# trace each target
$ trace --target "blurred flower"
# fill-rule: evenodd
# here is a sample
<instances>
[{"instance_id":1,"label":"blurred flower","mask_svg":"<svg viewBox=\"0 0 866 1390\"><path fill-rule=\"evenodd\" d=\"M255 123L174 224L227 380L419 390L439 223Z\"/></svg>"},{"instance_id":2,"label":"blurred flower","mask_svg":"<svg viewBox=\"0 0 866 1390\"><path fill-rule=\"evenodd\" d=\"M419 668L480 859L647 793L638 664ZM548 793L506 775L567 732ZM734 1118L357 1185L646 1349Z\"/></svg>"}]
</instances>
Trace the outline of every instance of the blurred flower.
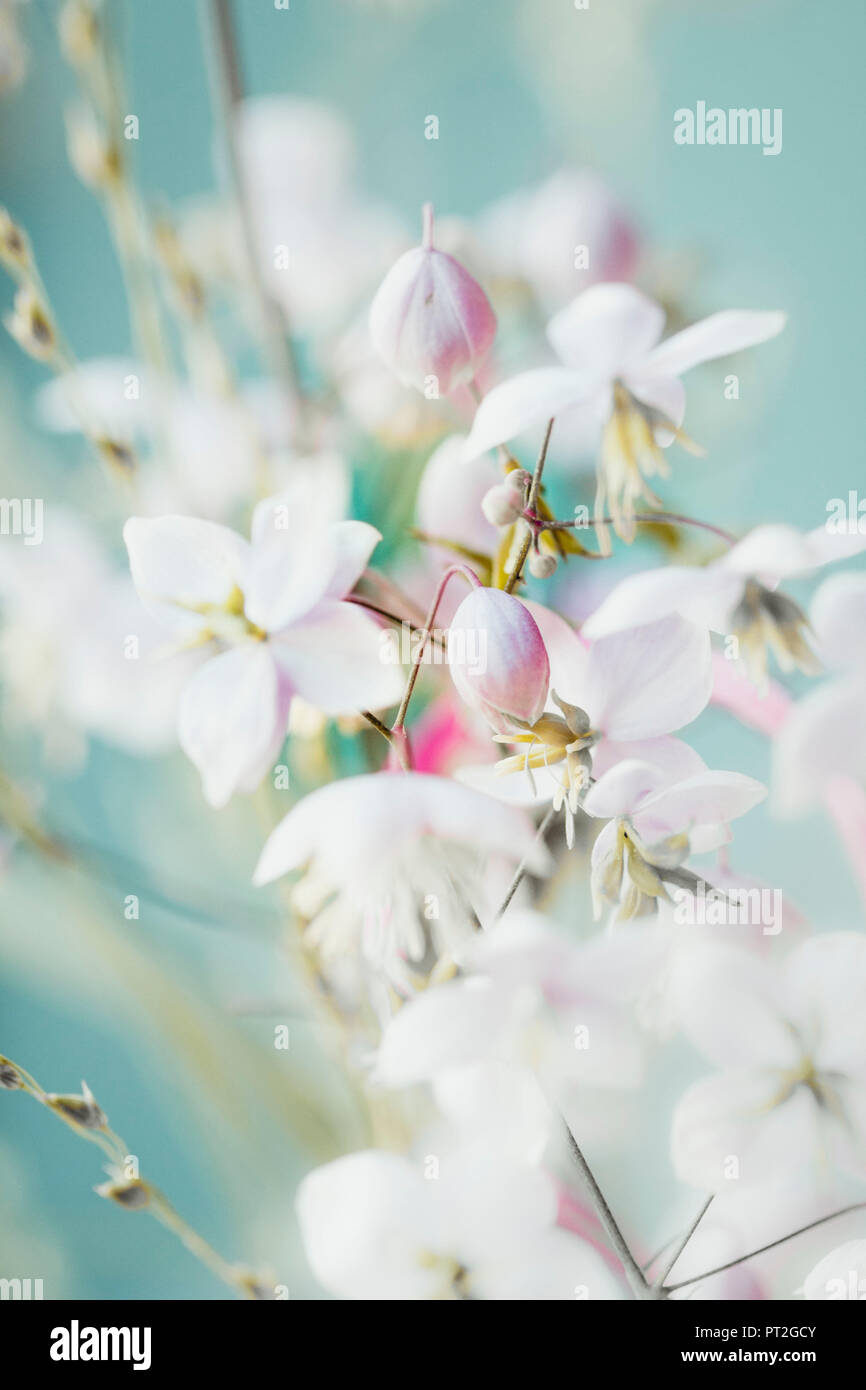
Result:
<instances>
[{"instance_id":1,"label":"blurred flower","mask_svg":"<svg viewBox=\"0 0 866 1390\"><path fill-rule=\"evenodd\" d=\"M381 662L378 625L356 606L342 601L360 577L380 536L372 526L352 521L331 523L314 507L298 507L289 494L261 502L254 512L251 543L216 523L179 516L130 519L124 529L134 582L147 608L187 646L213 644L217 651L186 685L180 701L178 730L181 746L201 772L205 797L214 806L224 805L236 791L253 791L270 766L286 734L289 705L295 694L333 716L386 705L400 698L400 668Z\"/></svg>"},{"instance_id":2,"label":"blurred flower","mask_svg":"<svg viewBox=\"0 0 866 1390\"><path fill-rule=\"evenodd\" d=\"M375 296L370 311L370 335L375 349L401 381L435 397L449 394L455 387L472 381L490 349L496 332L496 318L482 288L455 259L433 247L433 209L428 203L424 210L423 245L405 253L387 274Z\"/></svg>"},{"instance_id":3,"label":"blurred flower","mask_svg":"<svg viewBox=\"0 0 866 1390\"><path fill-rule=\"evenodd\" d=\"M430 537L452 542L455 549L459 547L486 555L492 553L499 540L498 531L483 511L483 499L489 490L499 482L501 475L492 457L484 453L467 463L463 457L464 435L454 434L442 441L430 456L425 466L419 486L415 514L418 527Z\"/></svg>"},{"instance_id":4,"label":"blurred flower","mask_svg":"<svg viewBox=\"0 0 866 1390\"><path fill-rule=\"evenodd\" d=\"M487 860L498 857L509 867L527 856L530 872L545 872L550 864L545 848L536 842L531 822L519 811L445 778L414 772L363 775L333 782L302 799L270 834L255 872L254 882L262 885L296 869L306 871L291 895L298 911L311 922L310 938L327 956L338 957L359 947L368 964L407 993L445 954L458 958L471 936L475 919L486 915L480 872Z\"/></svg>"},{"instance_id":5,"label":"blurred flower","mask_svg":"<svg viewBox=\"0 0 866 1390\"><path fill-rule=\"evenodd\" d=\"M756 527L718 559L705 567L673 565L629 576L617 585L582 626L582 634L592 640L646 623L673 612L709 630L738 637L746 667L760 689L767 690L767 649L772 650L785 672L796 666L812 675L821 668L805 636L810 625L797 603L776 590L779 581L849 557L866 550L866 536L833 534L824 525L805 533L782 523Z\"/></svg>"},{"instance_id":6,"label":"blurred flower","mask_svg":"<svg viewBox=\"0 0 866 1390\"><path fill-rule=\"evenodd\" d=\"M557 1198L552 1181L535 1168L513 1166L474 1154L444 1157L441 1176L425 1178L422 1165L400 1155L372 1150L348 1155L309 1174L301 1184L296 1204L307 1257L320 1284L342 1298L360 1300L573 1300L577 1297L616 1298L620 1290L599 1255L587 1244L556 1227Z\"/></svg>"},{"instance_id":7,"label":"blurred flower","mask_svg":"<svg viewBox=\"0 0 866 1390\"><path fill-rule=\"evenodd\" d=\"M603 425L595 513L598 521L609 504L617 534L627 541L634 537L634 503L642 497L651 506L661 505L644 479L669 472L661 450L675 439L694 448L680 429L685 411L685 393L679 376L698 363L727 355L776 336L784 327L784 314L734 310L717 313L659 343L665 320L664 310L636 289L623 283L591 286L549 322L547 335L563 366L532 369L493 388L480 404L466 448L467 458L507 441L531 426L579 404Z\"/></svg>"},{"instance_id":8,"label":"blurred flower","mask_svg":"<svg viewBox=\"0 0 866 1390\"><path fill-rule=\"evenodd\" d=\"M843 932L814 937L794 949L779 971L741 949L708 946L679 956L674 987L681 1027L700 1052L721 1071L692 1085L678 1103L673 1120L672 1149L677 1176L695 1186L714 1192L736 1177L748 1184L772 1179L797 1154L816 1164L831 1162L861 1176L866 1172L866 1112L862 1103L866 1078L866 1044L859 1022L866 1007L866 936Z\"/></svg>"},{"instance_id":9,"label":"blurred flower","mask_svg":"<svg viewBox=\"0 0 866 1390\"><path fill-rule=\"evenodd\" d=\"M866 1301L866 1239L847 1242L831 1251L808 1274L803 1284L802 1295L807 1300L825 1300L829 1301L848 1300Z\"/></svg>"}]
</instances>

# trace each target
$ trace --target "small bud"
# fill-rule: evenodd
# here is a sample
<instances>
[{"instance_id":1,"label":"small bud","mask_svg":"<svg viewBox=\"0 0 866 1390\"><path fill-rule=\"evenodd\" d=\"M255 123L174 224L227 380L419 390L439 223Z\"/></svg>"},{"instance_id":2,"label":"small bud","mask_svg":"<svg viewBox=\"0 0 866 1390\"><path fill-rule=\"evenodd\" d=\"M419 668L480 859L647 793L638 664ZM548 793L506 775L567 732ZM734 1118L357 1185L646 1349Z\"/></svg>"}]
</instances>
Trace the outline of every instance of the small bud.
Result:
<instances>
[{"instance_id":1,"label":"small bud","mask_svg":"<svg viewBox=\"0 0 866 1390\"><path fill-rule=\"evenodd\" d=\"M67 0L60 13L58 26L61 49L66 60L75 67L85 67L90 63L98 50L99 36L99 23L95 9L90 0Z\"/></svg>"},{"instance_id":2,"label":"small bud","mask_svg":"<svg viewBox=\"0 0 866 1390\"><path fill-rule=\"evenodd\" d=\"M47 312L30 286L22 286L16 294L12 313L4 316L4 324L11 335L25 352L39 361L49 361L54 357L57 346L55 331Z\"/></svg>"},{"instance_id":3,"label":"small bud","mask_svg":"<svg viewBox=\"0 0 866 1390\"><path fill-rule=\"evenodd\" d=\"M136 461L134 452L129 445L121 441L104 436L93 439L93 444L109 466L127 476L135 471Z\"/></svg>"},{"instance_id":4,"label":"small bud","mask_svg":"<svg viewBox=\"0 0 866 1390\"><path fill-rule=\"evenodd\" d=\"M525 507L526 487L529 476L524 470L515 470L502 482L491 488L482 499L481 507L486 519L496 526L503 527L513 524L521 515Z\"/></svg>"},{"instance_id":5,"label":"small bud","mask_svg":"<svg viewBox=\"0 0 866 1390\"><path fill-rule=\"evenodd\" d=\"M97 190L105 189L117 181L121 172L122 164L119 147L110 140L89 112L83 108L76 108L67 114L67 146L70 162L78 177L88 186Z\"/></svg>"},{"instance_id":6,"label":"small bud","mask_svg":"<svg viewBox=\"0 0 866 1390\"><path fill-rule=\"evenodd\" d=\"M528 565L530 572L535 578L542 579L549 578L557 569L557 559L553 554L539 550L532 549L529 554Z\"/></svg>"},{"instance_id":7,"label":"small bud","mask_svg":"<svg viewBox=\"0 0 866 1390\"><path fill-rule=\"evenodd\" d=\"M375 350L403 383L413 385L424 393L432 378L437 382L439 394L447 394L460 385L472 380L489 350L495 336L496 318L486 296L474 278L450 255L433 249L433 208L428 203L424 210L424 244L404 254L387 274L375 296L370 311L370 334Z\"/></svg>"},{"instance_id":8,"label":"small bud","mask_svg":"<svg viewBox=\"0 0 866 1390\"><path fill-rule=\"evenodd\" d=\"M0 1056L0 1088L11 1090L19 1089L23 1087L23 1082L15 1066L6 1058Z\"/></svg>"},{"instance_id":9,"label":"small bud","mask_svg":"<svg viewBox=\"0 0 866 1390\"><path fill-rule=\"evenodd\" d=\"M13 220L5 208L0 208L0 262L13 274L29 269L31 265L31 256L29 243L26 234Z\"/></svg>"},{"instance_id":10,"label":"small bud","mask_svg":"<svg viewBox=\"0 0 866 1390\"><path fill-rule=\"evenodd\" d=\"M133 1210L141 1209L147 1206L150 1200L150 1191L148 1185L139 1178L119 1181L111 1180L100 1185L94 1189L98 1195L115 1202L126 1209Z\"/></svg>"},{"instance_id":11,"label":"small bud","mask_svg":"<svg viewBox=\"0 0 866 1390\"><path fill-rule=\"evenodd\" d=\"M45 1097L45 1103L68 1120L86 1129L105 1129L108 1123L106 1115L96 1101L86 1083L82 1081L82 1095L62 1095L50 1094Z\"/></svg>"},{"instance_id":12,"label":"small bud","mask_svg":"<svg viewBox=\"0 0 866 1390\"><path fill-rule=\"evenodd\" d=\"M477 587L460 604L449 629L448 650L451 676L459 693L468 704L480 710L498 732L506 732L510 720L533 724L542 713L546 702L550 675L547 652L539 629L527 607L517 598L498 589Z\"/></svg>"}]
</instances>

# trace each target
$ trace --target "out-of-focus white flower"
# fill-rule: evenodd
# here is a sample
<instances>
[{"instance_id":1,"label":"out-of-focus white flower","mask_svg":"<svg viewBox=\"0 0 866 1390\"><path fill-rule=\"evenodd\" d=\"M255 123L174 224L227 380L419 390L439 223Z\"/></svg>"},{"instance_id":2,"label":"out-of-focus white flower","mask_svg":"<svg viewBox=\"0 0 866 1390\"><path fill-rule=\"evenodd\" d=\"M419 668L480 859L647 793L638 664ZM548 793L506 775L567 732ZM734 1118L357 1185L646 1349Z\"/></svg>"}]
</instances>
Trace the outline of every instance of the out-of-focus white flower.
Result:
<instances>
[{"instance_id":1,"label":"out-of-focus white flower","mask_svg":"<svg viewBox=\"0 0 866 1390\"><path fill-rule=\"evenodd\" d=\"M418 977L426 975L443 953L458 957L471 937L474 916L484 919L488 904L479 901L479 869L488 858L499 856L510 867L527 855L531 872L545 872L550 865L546 849L536 842L531 822L520 812L478 792L441 777L413 772L369 774L333 782L302 799L271 833L260 858L253 881L262 885L298 868L306 870L292 897L303 917L312 920L312 939L331 957L359 949L367 961L406 991Z\"/></svg>"},{"instance_id":2,"label":"out-of-focus white flower","mask_svg":"<svg viewBox=\"0 0 866 1390\"><path fill-rule=\"evenodd\" d=\"M223 806L235 792L253 790L270 765L286 733L289 705L295 694L330 716L383 707L400 698L401 669L381 661L378 625L357 606L343 601L362 573L380 536L374 528L358 521L332 522L313 504L302 506L290 494L261 502L254 512L251 543L216 523L179 516L130 519L124 529L134 582L146 606L186 646L210 645L217 652L185 687L179 710L180 744L202 774L204 795L212 805Z\"/></svg>"},{"instance_id":3,"label":"out-of-focus white flower","mask_svg":"<svg viewBox=\"0 0 866 1390\"><path fill-rule=\"evenodd\" d=\"M719 946L681 953L672 986L681 1027L703 1055L721 1069L716 1074L693 1084L677 1104L673 1122L672 1146L674 1165L681 1180L714 1192L735 1178L747 1185L771 1179L797 1155L816 1164L834 1163L861 1176L866 1170L866 1035L861 1025L866 1005L866 936L842 932L813 937L795 949L778 971L748 952Z\"/></svg>"},{"instance_id":4,"label":"out-of-focus white flower","mask_svg":"<svg viewBox=\"0 0 866 1390\"><path fill-rule=\"evenodd\" d=\"M538 1075L545 1095L560 1096L567 1087L622 1089L637 1085L643 1073L644 1053L641 1037L624 1005L640 993L663 948L662 938L649 930L626 930L576 946L550 928L535 913L516 911L477 941L467 954L463 977L433 986L401 1009L385 1029L374 1077L387 1086L401 1086L432 1080L451 1093L457 1080L467 1084L482 1066L509 1066L517 1076L525 1070Z\"/></svg>"},{"instance_id":5,"label":"out-of-focus white flower","mask_svg":"<svg viewBox=\"0 0 866 1390\"><path fill-rule=\"evenodd\" d=\"M637 626L673 612L712 631L738 637L744 661L761 688L767 685L767 649L773 650L782 669L789 672L795 666L813 675L820 668L804 634L809 625L797 603L776 590L780 581L850 557L866 549L866 536L830 533L824 525L805 533L785 524L767 524L757 527L718 559L705 567L674 565L626 577L611 592L582 626L583 636L593 639Z\"/></svg>"},{"instance_id":6,"label":"out-of-focus white flower","mask_svg":"<svg viewBox=\"0 0 866 1390\"><path fill-rule=\"evenodd\" d=\"M674 439L694 448L680 430L685 411L685 392L679 377L691 367L775 337L786 322L783 313L736 310L719 312L660 342L665 320L664 309L630 285L611 283L589 287L548 323L548 339L564 366L535 368L494 387L480 403L466 447L467 458L506 442L538 422L553 418L570 407L580 406L595 417L603 429L595 512L598 521L609 505L617 534L627 541L633 539L635 503L642 498L651 506L661 505L645 479L669 472L662 450Z\"/></svg>"},{"instance_id":7,"label":"out-of-focus white flower","mask_svg":"<svg viewBox=\"0 0 866 1390\"><path fill-rule=\"evenodd\" d=\"M495 274L527 281L548 312L594 283L627 281L633 278L639 254L639 239L629 215L601 178L590 170L560 169L541 184L517 191L488 208L478 220L478 232Z\"/></svg>"},{"instance_id":8,"label":"out-of-focus white flower","mask_svg":"<svg viewBox=\"0 0 866 1390\"><path fill-rule=\"evenodd\" d=\"M428 203L424 210L423 244L403 254L381 283L370 308L370 334L375 350L403 383L413 385L426 394L445 395L473 380L492 346L497 322L483 289L458 261L433 246L433 209Z\"/></svg>"},{"instance_id":9,"label":"out-of-focus white flower","mask_svg":"<svg viewBox=\"0 0 866 1390\"><path fill-rule=\"evenodd\" d=\"M61 508L48 507L41 545L16 545L7 540L0 550L0 601L2 605L0 657L6 716L13 722L40 728L50 748L64 756L83 751L73 745L83 732L139 755L167 750L172 744L178 694L197 659L191 654L173 669L153 660L163 638L159 625L143 610L128 575L110 565L96 537L76 518Z\"/></svg>"},{"instance_id":10,"label":"out-of-focus white flower","mask_svg":"<svg viewBox=\"0 0 866 1390\"><path fill-rule=\"evenodd\" d=\"M773 804L780 814L790 816L800 814L817 804L836 778L850 777L866 782L866 741L863 736L863 719L866 706L866 574L858 572L838 575L825 580L815 596L810 613L818 653L835 676L797 702L786 714L773 745Z\"/></svg>"},{"instance_id":11,"label":"out-of-focus white flower","mask_svg":"<svg viewBox=\"0 0 866 1390\"><path fill-rule=\"evenodd\" d=\"M428 459L421 477L416 504L416 518L418 527L430 536L450 541L469 550L490 554L498 543L499 533L482 510L482 502L489 489L501 482L501 474L491 455L483 454L468 463L463 458L464 435L454 434L440 443ZM446 551L442 551L443 563L451 563Z\"/></svg>"},{"instance_id":12,"label":"out-of-focus white flower","mask_svg":"<svg viewBox=\"0 0 866 1390\"><path fill-rule=\"evenodd\" d=\"M847 1300L866 1301L866 1240L859 1239L847 1242L831 1251L811 1270L804 1281L802 1292L805 1299L832 1301Z\"/></svg>"},{"instance_id":13,"label":"out-of-focus white flower","mask_svg":"<svg viewBox=\"0 0 866 1390\"><path fill-rule=\"evenodd\" d=\"M297 1210L306 1252L316 1278L328 1290L347 1300L560 1300L617 1298L621 1291L600 1257L588 1244L556 1227L557 1199L553 1183L538 1169L497 1161L496 1156L444 1155L438 1172L397 1154L372 1150L349 1155L310 1173L298 1191Z\"/></svg>"},{"instance_id":14,"label":"out-of-focus white flower","mask_svg":"<svg viewBox=\"0 0 866 1390\"><path fill-rule=\"evenodd\" d=\"M617 906L620 921L639 916L668 896L667 885L691 886L695 880L683 870L690 854L718 848L730 840L729 822L750 810L767 795L764 785L738 772L707 770L696 757L700 769L683 779L671 781L669 772L635 758L625 758L605 773L589 790L581 803L587 814L608 820L595 841L592 854L592 889L596 916L600 916L603 902Z\"/></svg>"},{"instance_id":15,"label":"out-of-focus white flower","mask_svg":"<svg viewBox=\"0 0 866 1390\"><path fill-rule=\"evenodd\" d=\"M529 602L528 607L544 638L550 665L550 702L545 713L525 730L514 721L512 731L494 735L498 742L517 744L523 751L489 768L464 769L460 776L508 798L528 802L551 800L557 808L565 806L569 838L579 802L588 785L590 768L596 776L624 756L667 763L681 745L662 737L692 721L707 705L711 689L711 654L708 634L674 614L627 633L617 633L586 646L565 621L540 605ZM524 776L502 778L512 773Z\"/></svg>"}]
</instances>

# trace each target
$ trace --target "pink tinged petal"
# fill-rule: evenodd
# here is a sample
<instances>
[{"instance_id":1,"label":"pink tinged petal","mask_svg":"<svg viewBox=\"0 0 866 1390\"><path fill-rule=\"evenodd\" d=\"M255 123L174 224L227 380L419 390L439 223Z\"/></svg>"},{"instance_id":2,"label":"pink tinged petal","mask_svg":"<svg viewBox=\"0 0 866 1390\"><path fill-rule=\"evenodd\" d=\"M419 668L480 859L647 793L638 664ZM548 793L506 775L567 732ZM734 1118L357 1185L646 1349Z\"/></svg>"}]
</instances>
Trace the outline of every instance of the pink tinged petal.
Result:
<instances>
[{"instance_id":1,"label":"pink tinged petal","mask_svg":"<svg viewBox=\"0 0 866 1390\"><path fill-rule=\"evenodd\" d=\"M549 661L551 690L579 705L581 701L565 695L564 690L579 691L584 688L589 664L589 649L570 623L550 608L531 600L521 599L522 603L532 616L542 636ZM552 711L556 710L555 704L550 700L547 707Z\"/></svg>"},{"instance_id":2,"label":"pink tinged petal","mask_svg":"<svg viewBox=\"0 0 866 1390\"><path fill-rule=\"evenodd\" d=\"M642 361L658 341L664 328L665 316L663 308L630 285L611 283L591 287L579 295L550 321L547 330L548 339L562 361L599 379L610 379L621 376L629 367Z\"/></svg>"},{"instance_id":3,"label":"pink tinged petal","mask_svg":"<svg viewBox=\"0 0 866 1390\"><path fill-rule=\"evenodd\" d=\"M670 997L677 1021L688 1038L709 1062L723 1068L751 1065L783 1071L796 1066L802 1053L785 1013L781 986L774 972L751 952L727 946L700 946L675 953L669 980Z\"/></svg>"},{"instance_id":4,"label":"pink tinged petal","mask_svg":"<svg viewBox=\"0 0 866 1390\"><path fill-rule=\"evenodd\" d=\"M424 391L427 377L435 376L440 394L446 394L473 378L485 359L495 337L496 317L482 288L451 255L420 246L404 254L389 271L376 294L370 309L370 335L375 350L403 383Z\"/></svg>"},{"instance_id":5,"label":"pink tinged petal","mask_svg":"<svg viewBox=\"0 0 866 1390\"><path fill-rule=\"evenodd\" d=\"M520 374L493 388L483 399L477 410L471 431L464 447L464 459L470 460L498 445L506 443L539 422L555 418L561 411L581 403L586 393L587 381L583 376L560 367L543 367Z\"/></svg>"},{"instance_id":6,"label":"pink tinged petal","mask_svg":"<svg viewBox=\"0 0 866 1390\"><path fill-rule=\"evenodd\" d=\"M201 773L204 794L211 806L224 806L236 791L249 788L252 780L263 775L275 750L275 739L285 734L285 725L279 725L280 702L276 669L265 644L249 642L218 655L201 667L184 689L178 713L180 745Z\"/></svg>"},{"instance_id":7,"label":"pink tinged petal","mask_svg":"<svg viewBox=\"0 0 866 1390\"><path fill-rule=\"evenodd\" d=\"M786 325L786 314L778 311L729 310L716 313L673 335L649 353L645 365L648 373L679 376L697 364L725 356L776 337Z\"/></svg>"},{"instance_id":8,"label":"pink tinged petal","mask_svg":"<svg viewBox=\"0 0 866 1390\"><path fill-rule=\"evenodd\" d=\"M592 785L583 800L582 805L587 814L595 817L608 818L628 815L657 790L664 779L664 774L651 764L630 757L615 765Z\"/></svg>"},{"instance_id":9,"label":"pink tinged petal","mask_svg":"<svg viewBox=\"0 0 866 1390\"><path fill-rule=\"evenodd\" d=\"M527 608L517 599L501 590L475 587L460 604L449 628L448 641L449 669L456 688L466 702L483 713L500 732L507 727L504 715L533 724L543 711L547 697L550 671L547 653L539 628Z\"/></svg>"},{"instance_id":10,"label":"pink tinged petal","mask_svg":"<svg viewBox=\"0 0 866 1390\"><path fill-rule=\"evenodd\" d=\"M189 610L223 605L236 588L243 589L251 552L247 542L234 531L215 523L182 516L169 515L158 518L131 518L124 527L123 535L129 553L132 578L145 605L155 616L181 633L191 633L207 625L200 614Z\"/></svg>"},{"instance_id":11,"label":"pink tinged petal","mask_svg":"<svg viewBox=\"0 0 866 1390\"><path fill-rule=\"evenodd\" d=\"M738 576L726 572L718 565L711 565L703 569L684 566L669 566L628 576L616 586L581 627L582 636L591 640L656 621L666 614L678 614L683 618L714 631L727 632L733 609L742 597L743 583Z\"/></svg>"},{"instance_id":12,"label":"pink tinged petal","mask_svg":"<svg viewBox=\"0 0 866 1390\"><path fill-rule=\"evenodd\" d=\"M814 806L830 787L836 776L863 777L866 773L866 749L862 737L864 707L866 703L866 684L861 675L823 685L793 705L776 738L773 749L773 803L775 811L784 816L798 815Z\"/></svg>"},{"instance_id":13,"label":"pink tinged petal","mask_svg":"<svg viewBox=\"0 0 866 1390\"><path fill-rule=\"evenodd\" d=\"M812 602L810 616L820 655L825 663L834 668L841 669L866 665L866 575L860 571L831 576L822 583Z\"/></svg>"},{"instance_id":14,"label":"pink tinged petal","mask_svg":"<svg viewBox=\"0 0 866 1390\"><path fill-rule=\"evenodd\" d=\"M697 1082L687 1090L674 1111L672 1133L672 1158L678 1178L704 1191L721 1192L735 1179L744 1186L775 1181L791 1162L791 1156L817 1156L819 1133L819 1110L810 1090L799 1086L788 1099L778 1105L782 1074L768 1066L733 1069Z\"/></svg>"},{"instance_id":15,"label":"pink tinged petal","mask_svg":"<svg viewBox=\"0 0 866 1390\"><path fill-rule=\"evenodd\" d=\"M767 790L761 783L747 776L735 772L707 770L650 795L637 809L635 824L640 835L652 830L673 833L696 826L723 825L743 815L766 798Z\"/></svg>"},{"instance_id":16,"label":"pink tinged petal","mask_svg":"<svg viewBox=\"0 0 866 1390\"><path fill-rule=\"evenodd\" d=\"M735 663L725 657L723 652L713 652L713 686L712 703L726 709L745 725L771 737L781 729L793 705L791 698L781 685L770 680L766 694L761 694L752 682Z\"/></svg>"},{"instance_id":17,"label":"pink tinged petal","mask_svg":"<svg viewBox=\"0 0 866 1390\"><path fill-rule=\"evenodd\" d=\"M334 716L355 713L364 708L381 709L397 702L401 697L404 681L401 667L389 659L392 649L383 640L383 629L365 612L356 605L326 598L303 618L272 637L268 645L279 668L287 677L298 695L327 714Z\"/></svg>"},{"instance_id":18,"label":"pink tinged petal","mask_svg":"<svg viewBox=\"0 0 866 1390\"><path fill-rule=\"evenodd\" d=\"M634 759L650 764L660 773L660 782L666 784L677 782L707 770L706 765L701 757L685 742L677 738L665 735L655 738L619 743L603 738L593 750L593 774L598 780L623 760Z\"/></svg>"},{"instance_id":19,"label":"pink tinged petal","mask_svg":"<svg viewBox=\"0 0 866 1390\"><path fill-rule=\"evenodd\" d=\"M258 505L254 519L253 529L255 541L245 592L245 611L250 620L268 632L275 632L306 616L322 598L341 598L350 591L362 573L381 535L374 527L359 521L344 521L321 525L301 508L274 498Z\"/></svg>"},{"instance_id":20,"label":"pink tinged petal","mask_svg":"<svg viewBox=\"0 0 866 1390\"><path fill-rule=\"evenodd\" d=\"M608 737L617 741L649 738L674 731L695 719L709 701L712 685L711 648L708 633L672 614L652 624L599 639L590 650L585 698L578 699L569 691L558 692L562 697L587 709L594 728L603 730Z\"/></svg>"}]
</instances>

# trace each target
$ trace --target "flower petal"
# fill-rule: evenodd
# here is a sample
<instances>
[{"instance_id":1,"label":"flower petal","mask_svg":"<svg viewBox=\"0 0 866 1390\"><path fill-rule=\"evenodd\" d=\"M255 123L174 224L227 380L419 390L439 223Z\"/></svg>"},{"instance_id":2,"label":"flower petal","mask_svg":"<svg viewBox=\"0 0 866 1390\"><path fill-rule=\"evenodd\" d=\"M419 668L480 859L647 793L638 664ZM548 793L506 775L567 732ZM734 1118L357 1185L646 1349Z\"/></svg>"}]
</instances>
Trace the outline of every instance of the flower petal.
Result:
<instances>
[{"instance_id":1,"label":"flower petal","mask_svg":"<svg viewBox=\"0 0 866 1390\"><path fill-rule=\"evenodd\" d=\"M326 598L304 617L273 637L268 645L278 666L288 677L297 695L331 716L355 713L366 708L381 709L399 701L403 687L402 667L387 659L391 649L383 640L383 629L357 605Z\"/></svg>"},{"instance_id":2,"label":"flower petal","mask_svg":"<svg viewBox=\"0 0 866 1390\"><path fill-rule=\"evenodd\" d=\"M281 701L276 669L265 643L248 642L218 655L201 667L184 689L178 713L179 738L182 748L201 772L204 794L211 806L224 806L237 790L251 790L263 776L286 732L287 701Z\"/></svg>"},{"instance_id":3,"label":"flower petal","mask_svg":"<svg viewBox=\"0 0 866 1390\"><path fill-rule=\"evenodd\" d=\"M679 376L697 364L734 353L777 336L785 326L786 316L783 312L771 311L728 310L714 314L674 334L649 353L645 363L648 373Z\"/></svg>"},{"instance_id":4,"label":"flower petal","mask_svg":"<svg viewBox=\"0 0 866 1390\"><path fill-rule=\"evenodd\" d=\"M600 379L610 379L627 371L629 365L641 362L658 341L664 328L665 314L660 306L629 284L608 283L591 287L579 295L550 321L547 330L548 339L556 352L566 364Z\"/></svg>"},{"instance_id":5,"label":"flower petal","mask_svg":"<svg viewBox=\"0 0 866 1390\"><path fill-rule=\"evenodd\" d=\"M693 720L708 704L712 687L711 649L708 633L672 614L656 622L599 639L591 647L584 691L558 691L561 697L588 710L593 726L618 742L648 738L674 731Z\"/></svg>"},{"instance_id":6,"label":"flower petal","mask_svg":"<svg viewBox=\"0 0 866 1390\"><path fill-rule=\"evenodd\" d=\"M553 418L563 410L579 403L583 397L587 384L583 376L560 367L544 367L522 373L493 388L483 399L477 410L471 431L464 447L464 458L468 461L489 450L512 439L536 423Z\"/></svg>"},{"instance_id":7,"label":"flower petal","mask_svg":"<svg viewBox=\"0 0 866 1390\"><path fill-rule=\"evenodd\" d=\"M207 625L201 615L191 610L223 605L236 588L243 588L251 552L248 543L235 532L217 523L176 515L168 515L157 518L130 518L124 527L123 534L129 554L132 578L145 605L155 616L181 633L191 633Z\"/></svg>"}]
</instances>

